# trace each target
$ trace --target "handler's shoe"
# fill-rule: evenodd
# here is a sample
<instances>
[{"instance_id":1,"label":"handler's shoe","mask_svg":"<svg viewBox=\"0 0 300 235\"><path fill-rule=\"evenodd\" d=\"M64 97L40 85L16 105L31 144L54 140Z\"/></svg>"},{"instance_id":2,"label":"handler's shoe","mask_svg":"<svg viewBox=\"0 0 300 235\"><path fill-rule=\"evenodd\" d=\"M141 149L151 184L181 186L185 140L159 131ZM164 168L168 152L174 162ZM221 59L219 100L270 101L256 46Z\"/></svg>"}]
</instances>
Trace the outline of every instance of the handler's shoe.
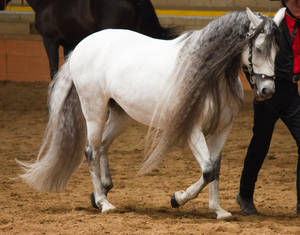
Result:
<instances>
[{"instance_id":1,"label":"handler's shoe","mask_svg":"<svg viewBox=\"0 0 300 235\"><path fill-rule=\"evenodd\" d=\"M240 207L241 211L243 214L244 215L253 215L258 214L257 210L253 202L253 200L249 199L251 200L243 199L240 194L239 192L236 198L236 200Z\"/></svg>"}]
</instances>

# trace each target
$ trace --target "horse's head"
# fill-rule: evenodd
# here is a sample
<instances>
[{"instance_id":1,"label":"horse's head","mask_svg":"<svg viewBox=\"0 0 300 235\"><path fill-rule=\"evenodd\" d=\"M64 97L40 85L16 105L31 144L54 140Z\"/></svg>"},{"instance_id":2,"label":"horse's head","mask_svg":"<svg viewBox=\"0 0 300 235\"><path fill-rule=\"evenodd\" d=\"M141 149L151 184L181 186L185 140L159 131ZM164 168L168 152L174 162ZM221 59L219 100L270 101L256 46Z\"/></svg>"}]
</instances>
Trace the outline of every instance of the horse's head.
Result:
<instances>
[{"instance_id":1,"label":"horse's head","mask_svg":"<svg viewBox=\"0 0 300 235\"><path fill-rule=\"evenodd\" d=\"M275 58L277 53L279 49L279 26L284 17L285 13L285 8L280 9L275 15L273 19L269 18L259 15L254 14L249 8L246 9L247 13L250 23L249 30L247 34L246 39L248 39L248 43L242 55L244 65L246 65L249 71L251 84L254 88L256 96L266 99L271 97L275 91L275 82L274 84L275 76Z\"/></svg>"}]
</instances>

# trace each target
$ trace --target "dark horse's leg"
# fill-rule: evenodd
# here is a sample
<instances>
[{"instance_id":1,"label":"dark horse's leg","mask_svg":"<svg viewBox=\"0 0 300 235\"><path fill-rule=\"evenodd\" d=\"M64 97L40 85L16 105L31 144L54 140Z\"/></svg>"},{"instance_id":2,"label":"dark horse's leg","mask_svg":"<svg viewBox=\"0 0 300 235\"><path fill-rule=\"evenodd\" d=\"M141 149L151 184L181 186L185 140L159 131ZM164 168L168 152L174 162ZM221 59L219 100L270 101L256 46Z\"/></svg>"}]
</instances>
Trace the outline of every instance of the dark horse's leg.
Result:
<instances>
[{"instance_id":1,"label":"dark horse's leg","mask_svg":"<svg viewBox=\"0 0 300 235\"><path fill-rule=\"evenodd\" d=\"M0 0L0 10L4 10L5 6L5 2L4 1L6 0Z\"/></svg>"},{"instance_id":2,"label":"dark horse's leg","mask_svg":"<svg viewBox=\"0 0 300 235\"><path fill-rule=\"evenodd\" d=\"M76 46L64 45L63 48L64 52L64 56L65 60L66 58L69 54L75 47Z\"/></svg>"},{"instance_id":3,"label":"dark horse's leg","mask_svg":"<svg viewBox=\"0 0 300 235\"><path fill-rule=\"evenodd\" d=\"M141 33L155 38L164 39L172 39L176 37L177 37L177 35L175 31L175 28L165 28L161 26L158 18L155 12L155 10L150 0L140 0L135 4L137 4L136 13L136 22L135 20L136 27L136 31Z\"/></svg>"},{"instance_id":4,"label":"dark horse's leg","mask_svg":"<svg viewBox=\"0 0 300 235\"><path fill-rule=\"evenodd\" d=\"M58 43L55 42L50 39L43 37L43 41L48 57L49 61L50 71L51 80L53 80L54 76L58 70L58 63L59 55L58 50L59 46Z\"/></svg>"},{"instance_id":5,"label":"dark horse's leg","mask_svg":"<svg viewBox=\"0 0 300 235\"><path fill-rule=\"evenodd\" d=\"M0 10L5 10L6 5L12 0L0 0Z\"/></svg>"}]
</instances>

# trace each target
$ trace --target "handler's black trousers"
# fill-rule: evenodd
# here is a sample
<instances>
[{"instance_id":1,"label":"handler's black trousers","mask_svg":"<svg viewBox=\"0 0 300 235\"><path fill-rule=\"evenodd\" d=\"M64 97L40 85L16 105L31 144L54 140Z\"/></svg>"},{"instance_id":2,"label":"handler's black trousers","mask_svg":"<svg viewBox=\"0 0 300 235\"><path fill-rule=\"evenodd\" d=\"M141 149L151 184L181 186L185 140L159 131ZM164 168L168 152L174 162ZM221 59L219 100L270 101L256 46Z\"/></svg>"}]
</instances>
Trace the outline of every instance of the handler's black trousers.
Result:
<instances>
[{"instance_id":1,"label":"handler's black trousers","mask_svg":"<svg viewBox=\"0 0 300 235\"><path fill-rule=\"evenodd\" d=\"M300 145L300 98L297 93L293 95L279 97L269 100L260 102L258 101L254 101L254 119L253 134L244 163L244 169L243 167L240 183L240 195L245 199L253 199L255 184L259 171L268 152L275 124L279 118L285 123L295 140L298 148L297 182L297 202L300 206L300 163L299 159L300 153L299 149Z\"/></svg>"}]
</instances>

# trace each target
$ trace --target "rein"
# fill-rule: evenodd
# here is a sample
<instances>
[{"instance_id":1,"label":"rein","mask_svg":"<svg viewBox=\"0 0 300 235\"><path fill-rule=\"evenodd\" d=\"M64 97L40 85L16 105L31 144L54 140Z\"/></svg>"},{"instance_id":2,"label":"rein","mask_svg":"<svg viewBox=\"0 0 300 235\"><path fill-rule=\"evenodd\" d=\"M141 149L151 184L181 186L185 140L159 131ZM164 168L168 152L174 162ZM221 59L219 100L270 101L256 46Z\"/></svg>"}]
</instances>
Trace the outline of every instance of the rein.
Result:
<instances>
[{"instance_id":1,"label":"rein","mask_svg":"<svg viewBox=\"0 0 300 235\"><path fill-rule=\"evenodd\" d=\"M264 74L255 73L254 71L252 59L253 57L253 42L258 36L260 34L264 32L264 29L263 29L266 22L265 18L257 27L258 28L250 28L249 32L247 33L246 38L247 39L249 40L249 54L248 58L249 64L249 80L250 84L252 87L256 86L256 80L260 78L261 79L266 79L275 80L275 75L271 76Z\"/></svg>"}]
</instances>

